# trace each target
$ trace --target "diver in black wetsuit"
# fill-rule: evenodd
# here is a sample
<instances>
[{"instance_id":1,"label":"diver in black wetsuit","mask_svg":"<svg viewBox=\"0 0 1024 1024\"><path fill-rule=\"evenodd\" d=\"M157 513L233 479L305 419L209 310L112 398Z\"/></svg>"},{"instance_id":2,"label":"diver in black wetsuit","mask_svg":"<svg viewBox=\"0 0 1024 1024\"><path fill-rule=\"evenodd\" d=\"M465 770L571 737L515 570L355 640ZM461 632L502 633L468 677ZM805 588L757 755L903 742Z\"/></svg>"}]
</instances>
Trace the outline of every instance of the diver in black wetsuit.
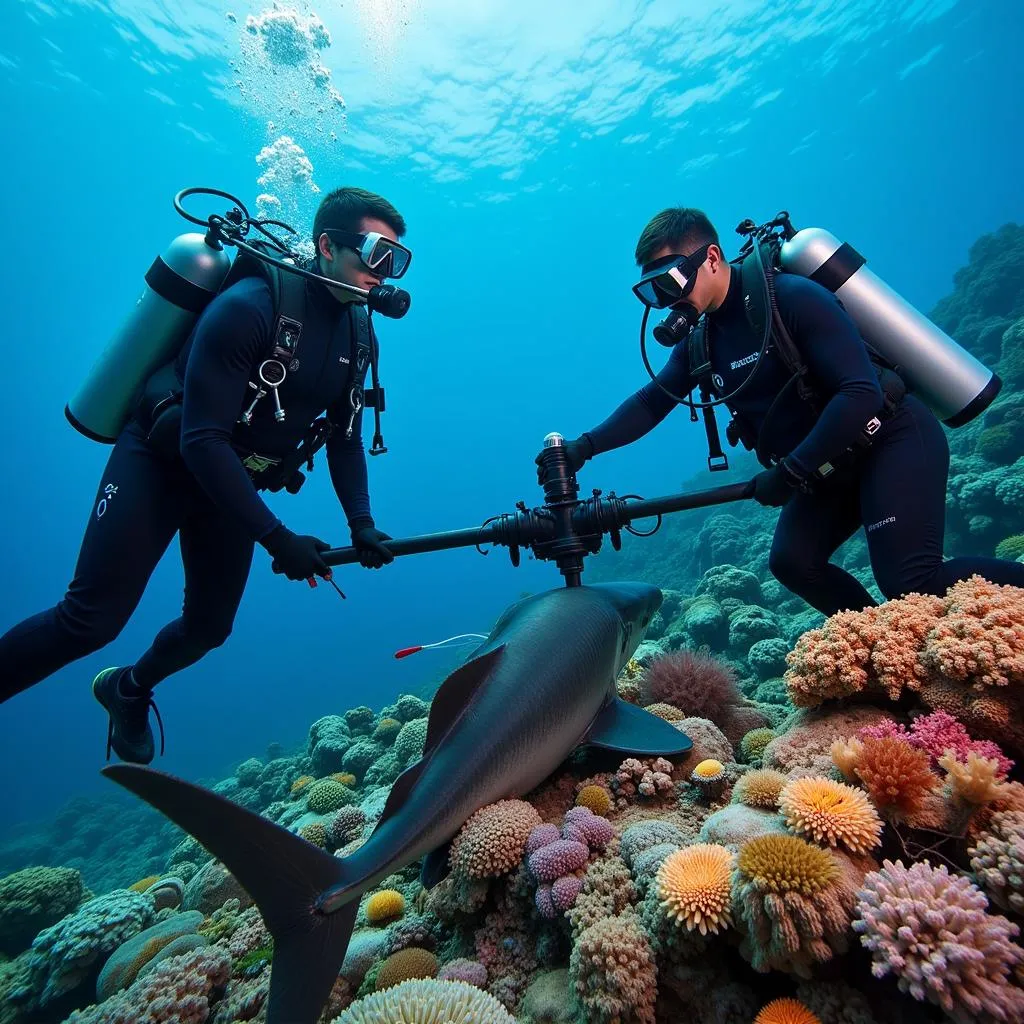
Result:
<instances>
[{"instance_id":1,"label":"diver in black wetsuit","mask_svg":"<svg viewBox=\"0 0 1024 1024\"><path fill-rule=\"evenodd\" d=\"M740 275L723 256L716 231L703 212L680 207L661 212L644 228L634 256L647 274L684 256L694 258L681 266L691 289L673 308L683 310L692 324L706 312L708 353L717 395L729 395L749 378L749 383L728 405L742 431L768 453L772 466L755 477L754 499L764 506L782 507L769 558L769 569L780 583L826 615L876 603L857 579L829 561L833 554L857 529L864 527L875 581L888 600L912 592L940 595L953 583L976 573L995 583L1024 586L1024 564L986 557L943 558L944 513L950 452L942 425L921 401L909 393L891 409L885 401L876 368L853 320L830 291L810 279L786 272L773 277L779 312L809 372L821 407L817 411L791 388L769 417L769 410L792 375L772 343L758 363L762 339L755 336L744 310ZM690 374L687 345L679 343L655 381L641 388L601 423L565 446L574 471L595 455L632 443L652 430L677 404L667 393L685 397L698 383ZM868 446L858 447L866 427L877 416L881 423ZM823 479L815 471L827 463L836 469Z\"/></svg>"},{"instance_id":2,"label":"diver in black wetsuit","mask_svg":"<svg viewBox=\"0 0 1024 1024\"><path fill-rule=\"evenodd\" d=\"M334 428L326 443L330 476L364 567L377 568L393 560L371 515L360 409L353 415L349 388L356 349L356 316L348 293L307 279L298 356L278 393L286 417L279 421L270 395L258 402L248 425L239 420L252 401L255 369L272 352L275 312L268 280L256 274L229 285L206 307L175 363L181 411L168 430L141 405L115 442L93 503L73 579L60 603L18 624L0 638L0 702L115 640L133 613L160 558L178 533L185 579L183 612L157 635L151 647L131 666L104 670L95 679L92 691L111 716L107 745L123 760L147 763L154 757L154 736L148 720L154 685L191 664L227 640L248 578L255 544L263 546L291 581L331 576L321 554L330 545L314 536L292 533L257 494L267 462L293 453L323 411ZM366 290L404 272L410 252L393 240L405 234L405 221L389 201L364 190L344 187L325 196L315 217L316 273ZM367 256L367 234L377 247Z\"/></svg>"}]
</instances>

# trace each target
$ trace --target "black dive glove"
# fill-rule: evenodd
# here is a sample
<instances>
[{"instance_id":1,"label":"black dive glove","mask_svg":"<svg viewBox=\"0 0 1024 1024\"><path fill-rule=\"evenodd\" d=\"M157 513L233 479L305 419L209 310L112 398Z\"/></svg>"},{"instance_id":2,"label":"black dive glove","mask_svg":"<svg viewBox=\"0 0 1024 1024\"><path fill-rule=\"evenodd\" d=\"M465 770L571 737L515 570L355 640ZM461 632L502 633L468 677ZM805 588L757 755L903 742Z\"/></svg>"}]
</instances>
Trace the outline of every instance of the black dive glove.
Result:
<instances>
[{"instance_id":1,"label":"black dive glove","mask_svg":"<svg viewBox=\"0 0 1024 1024\"><path fill-rule=\"evenodd\" d=\"M753 479L754 487L752 496L760 505L768 507L780 507L786 505L797 490L806 490L804 478L791 468L784 458L780 463L756 475Z\"/></svg>"},{"instance_id":2,"label":"black dive glove","mask_svg":"<svg viewBox=\"0 0 1024 1024\"><path fill-rule=\"evenodd\" d=\"M352 529L352 542L359 556L360 565L367 568L379 568L394 561L394 556L382 543L393 538L371 525L356 528Z\"/></svg>"},{"instance_id":3,"label":"black dive glove","mask_svg":"<svg viewBox=\"0 0 1024 1024\"><path fill-rule=\"evenodd\" d=\"M326 578L330 575L330 569L323 560L321 553L329 549L329 544L315 537L308 535L297 535L282 524L277 526L266 536L260 542L287 578L294 581L305 580L317 575Z\"/></svg>"},{"instance_id":4,"label":"black dive glove","mask_svg":"<svg viewBox=\"0 0 1024 1024\"><path fill-rule=\"evenodd\" d=\"M570 471L575 474L594 454L593 443L588 433L584 433L576 439L563 442L563 449L566 455ZM537 475L539 484L543 485L545 481L545 472L543 464L544 449L534 460L538 467Z\"/></svg>"}]
</instances>

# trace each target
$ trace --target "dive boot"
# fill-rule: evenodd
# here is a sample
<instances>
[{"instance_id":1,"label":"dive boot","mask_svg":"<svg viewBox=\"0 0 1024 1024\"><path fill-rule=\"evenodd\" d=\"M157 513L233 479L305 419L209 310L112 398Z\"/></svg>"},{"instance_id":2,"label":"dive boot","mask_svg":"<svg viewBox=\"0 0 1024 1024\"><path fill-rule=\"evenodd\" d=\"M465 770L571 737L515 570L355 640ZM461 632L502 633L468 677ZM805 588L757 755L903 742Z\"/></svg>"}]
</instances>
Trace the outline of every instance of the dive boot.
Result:
<instances>
[{"instance_id":1,"label":"dive boot","mask_svg":"<svg viewBox=\"0 0 1024 1024\"><path fill-rule=\"evenodd\" d=\"M149 711L151 707L156 715L161 735L161 755L164 751L164 738L162 722L151 693L144 691L138 696L123 696L120 687L131 671L130 667L112 667L101 671L95 678L92 684L93 695L109 714L109 721L106 756L108 761L112 750L123 761L146 765L153 761L155 744L153 731L149 723Z\"/></svg>"}]
</instances>

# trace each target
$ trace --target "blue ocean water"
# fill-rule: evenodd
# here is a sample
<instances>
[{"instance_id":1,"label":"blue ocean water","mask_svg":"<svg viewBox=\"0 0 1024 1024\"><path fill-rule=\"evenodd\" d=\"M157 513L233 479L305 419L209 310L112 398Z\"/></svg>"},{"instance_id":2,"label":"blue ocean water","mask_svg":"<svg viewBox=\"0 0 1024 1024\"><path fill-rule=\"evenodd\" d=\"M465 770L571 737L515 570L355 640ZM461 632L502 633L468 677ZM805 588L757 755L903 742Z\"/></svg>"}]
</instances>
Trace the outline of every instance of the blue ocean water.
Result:
<instances>
[{"instance_id":1,"label":"blue ocean water","mask_svg":"<svg viewBox=\"0 0 1024 1024\"><path fill-rule=\"evenodd\" d=\"M380 325L388 455L369 464L377 525L396 536L467 526L538 497L532 460L546 431L575 434L594 424L646 378L638 353L632 248L647 218L669 204L701 206L729 240L738 221L788 209L799 227L818 223L857 246L878 273L924 310L946 293L975 238L1023 215L1019 62L1024 16L1015 2L910 2L592 2L385 0L272 6L184 0L8 0L0 10L0 63L7 143L0 174L7 242L0 257L5 300L5 495L0 510L0 630L58 600L69 578L108 450L71 430L61 410L138 294L151 259L185 226L170 205L175 191L196 184L226 189L255 206L258 194L275 195L280 216L306 230L322 193L352 183L387 195L409 222L411 313ZM396 648L488 627L515 597L559 582L553 567L468 550L405 559L376 574L352 568L338 574L348 600L273 576L261 551L230 642L157 691L169 738L160 767L190 779L215 777L274 741L297 745L315 717L362 703L377 707L436 682L456 661L455 653L394 661ZM181 606L181 567L172 546L129 626L109 649L71 666L0 708L1 829L50 812L77 793L101 794L105 719L87 687L98 668L132 661ZM703 434L679 412L640 443L605 456L585 484L648 494L671 492L705 460ZM347 544L345 524L322 464L298 497L270 496L270 504L291 528Z\"/></svg>"}]
</instances>

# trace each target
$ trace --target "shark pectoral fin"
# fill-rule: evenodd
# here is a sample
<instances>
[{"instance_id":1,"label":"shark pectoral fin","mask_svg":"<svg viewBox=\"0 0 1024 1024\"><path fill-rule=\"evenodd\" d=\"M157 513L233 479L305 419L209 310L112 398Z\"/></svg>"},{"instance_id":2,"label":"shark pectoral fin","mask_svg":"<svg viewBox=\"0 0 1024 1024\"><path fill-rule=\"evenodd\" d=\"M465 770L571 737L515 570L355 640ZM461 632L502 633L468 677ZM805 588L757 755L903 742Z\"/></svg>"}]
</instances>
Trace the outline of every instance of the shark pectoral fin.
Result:
<instances>
[{"instance_id":1,"label":"shark pectoral fin","mask_svg":"<svg viewBox=\"0 0 1024 1024\"><path fill-rule=\"evenodd\" d=\"M130 764L114 764L103 768L101 773L135 794L191 834L229 870L255 901L275 943L267 1017L268 1024L313 1024L319 1018L340 969L348 945L359 904L358 897L332 914L316 910L316 900L326 889L350 883L346 861L332 856L299 836L209 790L151 768Z\"/></svg>"},{"instance_id":2,"label":"shark pectoral fin","mask_svg":"<svg viewBox=\"0 0 1024 1024\"><path fill-rule=\"evenodd\" d=\"M449 857L451 842L449 841L434 849L423 858L420 876L421 883L425 889L431 889L447 876L450 872Z\"/></svg>"},{"instance_id":3,"label":"shark pectoral fin","mask_svg":"<svg viewBox=\"0 0 1024 1024\"><path fill-rule=\"evenodd\" d=\"M686 754L692 747L691 739L666 721L637 706L615 697L600 711L581 743L631 756L672 756Z\"/></svg>"},{"instance_id":4,"label":"shark pectoral fin","mask_svg":"<svg viewBox=\"0 0 1024 1024\"><path fill-rule=\"evenodd\" d=\"M506 647L504 643L496 648L467 662L456 669L443 681L431 703L423 756L427 757L436 746L499 660Z\"/></svg>"}]
</instances>

